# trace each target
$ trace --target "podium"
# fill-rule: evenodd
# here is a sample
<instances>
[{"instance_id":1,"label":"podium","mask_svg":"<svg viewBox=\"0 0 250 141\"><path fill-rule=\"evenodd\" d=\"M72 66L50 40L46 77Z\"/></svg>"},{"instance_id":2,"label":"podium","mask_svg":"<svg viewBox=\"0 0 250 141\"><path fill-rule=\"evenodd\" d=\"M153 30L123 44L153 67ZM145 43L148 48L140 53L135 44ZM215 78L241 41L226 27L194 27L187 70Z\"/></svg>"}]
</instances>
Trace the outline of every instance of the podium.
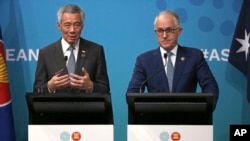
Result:
<instances>
[{"instance_id":1,"label":"podium","mask_svg":"<svg viewBox=\"0 0 250 141\"><path fill-rule=\"evenodd\" d=\"M110 94L103 93L83 94L60 93L52 94L40 94L26 93L26 101L28 106L29 112L29 126L28 124L29 141L49 140L64 140L68 139L68 141L79 140L91 141L105 139L112 141L113 139L113 114L112 109L111 98ZM94 135L98 133L98 136Z\"/></svg>"},{"instance_id":2,"label":"podium","mask_svg":"<svg viewBox=\"0 0 250 141\"><path fill-rule=\"evenodd\" d=\"M128 141L139 141L162 140L176 140L209 141L213 140L213 127L212 122L213 114L213 95L209 93L127 93L128 114L128 118L127 135Z\"/></svg>"}]
</instances>

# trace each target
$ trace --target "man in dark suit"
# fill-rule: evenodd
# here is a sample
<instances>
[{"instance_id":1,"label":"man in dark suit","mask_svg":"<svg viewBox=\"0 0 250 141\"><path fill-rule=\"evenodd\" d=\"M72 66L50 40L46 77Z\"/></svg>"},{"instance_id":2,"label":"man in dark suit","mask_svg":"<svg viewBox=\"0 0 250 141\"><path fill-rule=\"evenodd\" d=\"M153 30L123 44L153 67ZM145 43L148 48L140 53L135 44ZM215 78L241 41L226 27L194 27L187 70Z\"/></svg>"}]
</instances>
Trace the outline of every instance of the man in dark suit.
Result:
<instances>
[{"instance_id":1,"label":"man in dark suit","mask_svg":"<svg viewBox=\"0 0 250 141\"><path fill-rule=\"evenodd\" d=\"M107 72L104 50L102 45L92 42L87 40L80 37L84 24L85 14L81 8L76 5L68 4L59 9L57 16L58 20L57 25L62 34L62 38L55 42L43 48L39 52L39 54L36 71L34 85L34 91L47 93L48 92L52 93L63 92L86 93L99 92L103 92L110 93L109 80ZM72 60L74 61L72 69L72 72L69 72L69 68L67 68ZM73 51L71 52L70 47Z\"/></svg>"},{"instance_id":2,"label":"man in dark suit","mask_svg":"<svg viewBox=\"0 0 250 141\"><path fill-rule=\"evenodd\" d=\"M154 28L157 38L159 44L159 48L149 51L138 56L136 61L134 70L132 78L129 83L127 93L135 93L144 92L146 86L148 93L191 93L196 92L197 84L199 84L203 93L213 93L214 99L214 103L217 103L219 93L219 89L216 81L207 63L204 58L203 54L200 50L193 48L185 47L178 44L178 38L182 31L180 24L178 15L171 11L162 11L155 19L154 24ZM168 77L169 72L174 72L173 75ZM169 60L168 53L172 54L171 55ZM171 66L167 65L170 61ZM167 80L171 78L172 77L172 80ZM171 67L171 70L168 72L168 71Z\"/></svg>"}]
</instances>

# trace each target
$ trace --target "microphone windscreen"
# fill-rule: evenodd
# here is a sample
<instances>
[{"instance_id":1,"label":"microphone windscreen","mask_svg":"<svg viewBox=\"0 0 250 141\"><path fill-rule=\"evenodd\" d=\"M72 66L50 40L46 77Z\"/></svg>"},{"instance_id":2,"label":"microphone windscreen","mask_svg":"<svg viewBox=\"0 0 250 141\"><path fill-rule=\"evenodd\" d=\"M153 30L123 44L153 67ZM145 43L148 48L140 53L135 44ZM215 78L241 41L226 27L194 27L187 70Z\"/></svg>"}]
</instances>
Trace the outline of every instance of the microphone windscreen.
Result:
<instances>
[{"instance_id":1,"label":"microphone windscreen","mask_svg":"<svg viewBox=\"0 0 250 141\"><path fill-rule=\"evenodd\" d=\"M67 61L68 57L69 56L64 56L64 61Z\"/></svg>"}]
</instances>

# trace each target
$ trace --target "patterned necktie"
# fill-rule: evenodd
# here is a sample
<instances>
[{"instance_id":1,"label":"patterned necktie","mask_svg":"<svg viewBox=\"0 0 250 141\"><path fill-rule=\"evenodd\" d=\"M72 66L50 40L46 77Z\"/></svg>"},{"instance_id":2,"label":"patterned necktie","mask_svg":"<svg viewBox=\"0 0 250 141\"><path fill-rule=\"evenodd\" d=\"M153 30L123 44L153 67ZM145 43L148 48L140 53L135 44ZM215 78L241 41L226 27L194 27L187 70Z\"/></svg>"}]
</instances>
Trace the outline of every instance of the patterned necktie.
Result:
<instances>
[{"instance_id":1,"label":"patterned necktie","mask_svg":"<svg viewBox=\"0 0 250 141\"><path fill-rule=\"evenodd\" d=\"M173 55L173 53L171 52L167 52L167 56L168 60L167 65L167 76L169 87L170 92L172 92L172 87L173 79L174 71L173 64L171 60L171 55Z\"/></svg>"},{"instance_id":2,"label":"patterned necktie","mask_svg":"<svg viewBox=\"0 0 250 141\"><path fill-rule=\"evenodd\" d=\"M67 66L68 72L69 73L74 73L75 69L75 59L74 54L73 50L74 52L74 48L75 47L71 46L67 49L70 50L70 55Z\"/></svg>"}]
</instances>

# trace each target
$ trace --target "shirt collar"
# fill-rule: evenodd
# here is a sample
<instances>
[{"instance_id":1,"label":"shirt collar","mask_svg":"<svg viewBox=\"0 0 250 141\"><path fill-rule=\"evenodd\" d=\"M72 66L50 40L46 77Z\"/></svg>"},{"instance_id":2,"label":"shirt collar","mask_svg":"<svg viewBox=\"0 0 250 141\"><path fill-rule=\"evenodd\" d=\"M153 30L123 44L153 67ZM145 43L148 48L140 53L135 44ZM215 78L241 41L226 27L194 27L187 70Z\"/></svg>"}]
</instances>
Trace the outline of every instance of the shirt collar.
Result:
<instances>
[{"instance_id":1,"label":"shirt collar","mask_svg":"<svg viewBox=\"0 0 250 141\"><path fill-rule=\"evenodd\" d=\"M176 45L171 51L173 54L172 55L176 56L178 47L178 45ZM160 47L161 56L164 58L164 55L167 51L162 47Z\"/></svg>"},{"instance_id":2,"label":"shirt collar","mask_svg":"<svg viewBox=\"0 0 250 141\"><path fill-rule=\"evenodd\" d=\"M61 41L63 52L64 53L68 50L69 46L70 46L72 45L68 44L64 38L62 38ZM76 51L77 49L78 51L79 45L80 40L79 40L73 45Z\"/></svg>"}]
</instances>

